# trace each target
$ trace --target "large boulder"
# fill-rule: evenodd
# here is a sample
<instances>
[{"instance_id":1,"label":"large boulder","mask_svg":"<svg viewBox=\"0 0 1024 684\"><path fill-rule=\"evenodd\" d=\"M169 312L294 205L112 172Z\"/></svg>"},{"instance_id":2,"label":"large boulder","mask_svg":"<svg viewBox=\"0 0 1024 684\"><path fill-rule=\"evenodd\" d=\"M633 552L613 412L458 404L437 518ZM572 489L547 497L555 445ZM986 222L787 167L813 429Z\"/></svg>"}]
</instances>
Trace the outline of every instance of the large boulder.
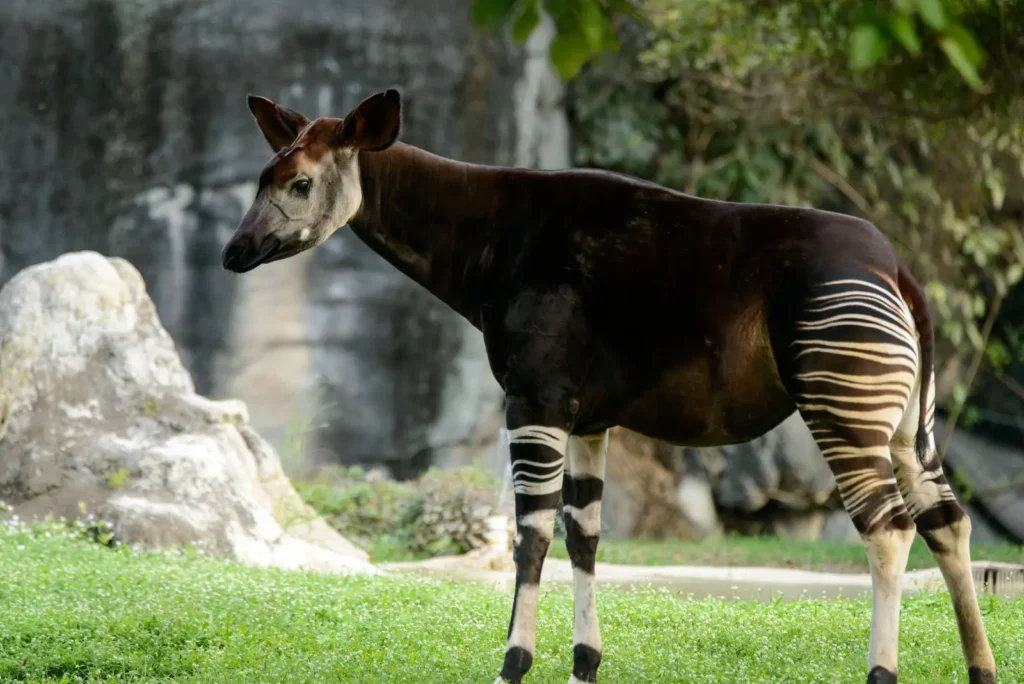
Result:
<instances>
[{"instance_id":1,"label":"large boulder","mask_svg":"<svg viewBox=\"0 0 1024 684\"><path fill-rule=\"evenodd\" d=\"M284 474L278 456L248 423L247 407L239 401L212 401L197 394L168 333L163 328L139 272L125 260L81 251L21 271L0 292L0 496L24 518L53 514L73 518L84 508L113 524L119 539L150 548L196 542L212 553L255 564L345 572L372 572L365 554L342 538L305 506Z\"/></svg>"}]
</instances>

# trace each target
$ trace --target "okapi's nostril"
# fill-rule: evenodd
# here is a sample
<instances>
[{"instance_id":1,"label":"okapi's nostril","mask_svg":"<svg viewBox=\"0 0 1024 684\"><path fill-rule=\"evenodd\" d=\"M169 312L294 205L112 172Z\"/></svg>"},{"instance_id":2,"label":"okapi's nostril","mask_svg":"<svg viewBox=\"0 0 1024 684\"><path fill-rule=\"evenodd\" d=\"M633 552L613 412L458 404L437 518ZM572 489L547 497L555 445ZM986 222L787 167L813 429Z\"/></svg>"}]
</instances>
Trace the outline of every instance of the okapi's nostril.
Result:
<instances>
[{"instance_id":1,"label":"okapi's nostril","mask_svg":"<svg viewBox=\"0 0 1024 684\"><path fill-rule=\"evenodd\" d=\"M241 256L245 253L246 249L245 245L241 241L231 240L224 248L222 252L222 266L227 269L237 262Z\"/></svg>"}]
</instances>

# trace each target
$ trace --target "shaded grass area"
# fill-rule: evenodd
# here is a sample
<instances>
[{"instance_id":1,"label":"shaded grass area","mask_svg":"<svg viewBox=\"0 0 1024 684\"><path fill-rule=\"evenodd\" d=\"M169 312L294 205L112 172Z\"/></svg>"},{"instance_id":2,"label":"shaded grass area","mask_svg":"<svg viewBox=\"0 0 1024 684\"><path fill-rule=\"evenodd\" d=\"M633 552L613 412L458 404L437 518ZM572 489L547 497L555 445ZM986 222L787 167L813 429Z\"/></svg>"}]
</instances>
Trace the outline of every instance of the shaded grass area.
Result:
<instances>
[{"instance_id":1,"label":"shaded grass area","mask_svg":"<svg viewBox=\"0 0 1024 684\"><path fill-rule=\"evenodd\" d=\"M26 533L0 533L0 681L63 682L491 682L501 665L511 596L485 587L402 578L345 578L245 567L195 555L140 554L57 537L30 539ZM616 591L602 589L598 599L606 650L601 674L604 682L864 682L870 610L867 600L805 601L790 603L700 600L658 590ZM901 682L966 682L949 597L938 594L905 600L902 619ZM565 682L571 667L572 603L568 589L544 591L540 602L536 662L528 682ZM984 598L983 610L1003 681L1024 681L1024 654L1019 647L1024 601Z\"/></svg>"},{"instance_id":2,"label":"shaded grass area","mask_svg":"<svg viewBox=\"0 0 1024 684\"><path fill-rule=\"evenodd\" d=\"M690 565L778 567L839 572L868 572L868 564L863 546L858 543L833 543L766 537L727 536L698 542L675 540L601 540L597 556L599 562L632 565ZM1024 547L1001 543L1001 545L972 545L972 559L1017 563L1024 564ZM925 543L919 536L912 546L908 566L911 570L934 567L935 563ZM555 540L548 555L557 558L568 558L563 542Z\"/></svg>"}]
</instances>

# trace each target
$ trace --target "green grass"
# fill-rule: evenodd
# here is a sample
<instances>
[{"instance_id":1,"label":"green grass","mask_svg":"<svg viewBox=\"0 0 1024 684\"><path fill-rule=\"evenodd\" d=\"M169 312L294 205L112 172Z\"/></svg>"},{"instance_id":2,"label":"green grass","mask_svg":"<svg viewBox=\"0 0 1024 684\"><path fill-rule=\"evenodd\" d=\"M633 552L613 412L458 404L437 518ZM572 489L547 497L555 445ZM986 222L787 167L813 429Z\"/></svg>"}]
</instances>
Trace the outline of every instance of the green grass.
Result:
<instances>
[{"instance_id":1,"label":"green grass","mask_svg":"<svg viewBox=\"0 0 1024 684\"><path fill-rule=\"evenodd\" d=\"M775 537L750 537L731 536L697 542L674 540L601 540L597 556L599 562L633 565L692 565L781 567L839 572L868 572L868 567L865 552L862 544L832 543L786 539ZM1024 547L1003 544L987 546L978 545L972 546L972 559L1024 563ZM934 567L933 559L923 540L918 537L912 546L908 567L913 570ZM555 540L548 555L557 558L568 558L563 541Z\"/></svg>"},{"instance_id":2,"label":"green grass","mask_svg":"<svg viewBox=\"0 0 1024 684\"><path fill-rule=\"evenodd\" d=\"M59 682L491 682L501 665L511 596L485 587L400 578L344 578L244 567L195 555L140 554L57 537L30 539L26 532L0 532L0 681ZM660 590L617 591L602 589L598 599L606 648L602 676L603 682L863 682L870 618L867 600L768 602L692 600ZM966 682L948 596L937 594L904 601L900 682ZM536 661L528 682L564 684L571 668L572 608L570 591L561 587L541 594ZM986 598L982 605L1003 681L1024 681L1024 652L1020 648L1024 601Z\"/></svg>"}]
</instances>

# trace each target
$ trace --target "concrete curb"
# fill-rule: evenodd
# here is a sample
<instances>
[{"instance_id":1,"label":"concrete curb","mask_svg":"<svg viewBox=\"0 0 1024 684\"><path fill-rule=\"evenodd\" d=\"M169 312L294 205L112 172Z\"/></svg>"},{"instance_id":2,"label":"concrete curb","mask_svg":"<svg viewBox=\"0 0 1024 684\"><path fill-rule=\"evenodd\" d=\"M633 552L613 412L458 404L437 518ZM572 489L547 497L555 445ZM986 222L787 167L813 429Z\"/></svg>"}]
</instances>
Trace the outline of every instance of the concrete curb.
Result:
<instances>
[{"instance_id":1,"label":"concrete curb","mask_svg":"<svg viewBox=\"0 0 1024 684\"><path fill-rule=\"evenodd\" d=\"M869 573L838 573L766 567L649 566L618 565L598 563L596 569L597 584L627 589L634 587L652 586L678 591L696 598L727 598L784 599L857 597L871 594L871 578ZM380 569L386 573L411 574L430 578L483 583L508 591L514 587L514 572L509 569L491 569L497 564L504 565L508 554L476 554L442 557L422 561L380 564ZM1024 566L1002 563L979 562L972 564L978 589L1009 596L1024 594ZM936 568L906 572L903 585L903 595L946 589L940 571ZM544 584L572 584L572 570L568 560L547 558L541 578Z\"/></svg>"}]
</instances>

